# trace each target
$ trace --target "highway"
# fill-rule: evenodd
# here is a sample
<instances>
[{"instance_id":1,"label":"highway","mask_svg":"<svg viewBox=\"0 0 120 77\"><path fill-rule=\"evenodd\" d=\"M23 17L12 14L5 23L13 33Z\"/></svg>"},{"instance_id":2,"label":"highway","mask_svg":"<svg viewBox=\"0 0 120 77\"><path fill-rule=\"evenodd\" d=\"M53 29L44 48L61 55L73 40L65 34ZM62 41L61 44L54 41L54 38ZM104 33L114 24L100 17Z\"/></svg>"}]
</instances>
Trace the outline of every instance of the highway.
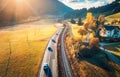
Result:
<instances>
[{"instance_id":1,"label":"highway","mask_svg":"<svg viewBox=\"0 0 120 77\"><path fill-rule=\"evenodd\" d=\"M41 66L38 72L38 76L37 77L58 77L58 71L57 73L58 69L57 64L58 66L57 61L57 47L58 39L63 29L62 27L59 27L57 32L52 36L45 50L43 59L41 65ZM44 70L44 64L47 63L51 71L51 76L50 75L46 75L46 74ZM52 48L51 52L49 48L50 47Z\"/></svg>"},{"instance_id":2,"label":"highway","mask_svg":"<svg viewBox=\"0 0 120 77\"><path fill-rule=\"evenodd\" d=\"M67 56L66 51L64 44L65 35L68 28L68 24L66 22L65 27L61 36L60 43L61 48L60 46L61 50L61 58L63 65L63 66L65 73L65 77L74 77L70 64L70 63Z\"/></svg>"}]
</instances>

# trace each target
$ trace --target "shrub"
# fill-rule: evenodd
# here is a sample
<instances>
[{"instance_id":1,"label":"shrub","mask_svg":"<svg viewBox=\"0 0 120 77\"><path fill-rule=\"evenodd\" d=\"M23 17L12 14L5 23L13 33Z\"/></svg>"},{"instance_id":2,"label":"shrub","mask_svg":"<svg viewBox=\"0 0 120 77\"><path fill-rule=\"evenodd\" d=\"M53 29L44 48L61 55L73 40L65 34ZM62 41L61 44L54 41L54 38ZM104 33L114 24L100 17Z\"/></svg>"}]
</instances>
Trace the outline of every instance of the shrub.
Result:
<instances>
[{"instance_id":1,"label":"shrub","mask_svg":"<svg viewBox=\"0 0 120 77\"><path fill-rule=\"evenodd\" d=\"M76 21L72 18L70 22L73 24L76 24Z\"/></svg>"}]
</instances>

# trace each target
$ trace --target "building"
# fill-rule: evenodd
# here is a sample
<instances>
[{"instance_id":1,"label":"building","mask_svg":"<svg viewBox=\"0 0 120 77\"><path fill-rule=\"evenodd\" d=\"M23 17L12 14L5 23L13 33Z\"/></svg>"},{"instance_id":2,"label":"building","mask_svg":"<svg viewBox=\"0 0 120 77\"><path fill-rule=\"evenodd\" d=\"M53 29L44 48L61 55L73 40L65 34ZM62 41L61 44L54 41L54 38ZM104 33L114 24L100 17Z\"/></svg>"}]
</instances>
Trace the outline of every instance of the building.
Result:
<instances>
[{"instance_id":1,"label":"building","mask_svg":"<svg viewBox=\"0 0 120 77\"><path fill-rule=\"evenodd\" d=\"M120 28L117 26L103 26L105 27L101 28L99 33L100 37L101 37L107 40L114 39L120 39Z\"/></svg>"}]
</instances>

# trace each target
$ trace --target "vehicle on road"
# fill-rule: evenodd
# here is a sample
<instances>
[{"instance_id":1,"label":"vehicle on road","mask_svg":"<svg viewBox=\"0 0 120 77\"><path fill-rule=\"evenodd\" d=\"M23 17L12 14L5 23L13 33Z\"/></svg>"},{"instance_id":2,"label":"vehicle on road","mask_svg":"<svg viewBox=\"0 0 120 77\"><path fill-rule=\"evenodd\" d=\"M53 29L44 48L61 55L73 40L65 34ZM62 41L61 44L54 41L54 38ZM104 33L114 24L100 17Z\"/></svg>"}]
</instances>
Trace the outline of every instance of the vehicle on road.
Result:
<instances>
[{"instance_id":1,"label":"vehicle on road","mask_svg":"<svg viewBox=\"0 0 120 77\"><path fill-rule=\"evenodd\" d=\"M44 71L46 75L46 77L52 77L52 73L48 64L46 62L43 67Z\"/></svg>"},{"instance_id":2,"label":"vehicle on road","mask_svg":"<svg viewBox=\"0 0 120 77\"><path fill-rule=\"evenodd\" d=\"M56 42L53 38L52 41L53 43L57 43Z\"/></svg>"},{"instance_id":3,"label":"vehicle on road","mask_svg":"<svg viewBox=\"0 0 120 77\"><path fill-rule=\"evenodd\" d=\"M49 66L46 62L44 65L44 70L46 70L50 67Z\"/></svg>"},{"instance_id":4,"label":"vehicle on road","mask_svg":"<svg viewBox=\"0 0 120 77\"><path fill-rule=\"evenodd\" d=\"M48 47L48 50L52 52L54 50L50 47Z\"/></svg>"},{"instance_id":5,"label":"vehicle on road","mask_svg":"<svg viewBox=\"0 0 120 77\"><path fill-rule=\"evenodd\" d=\"M58 33L55 34L58 35Z\"/></svg>"}]
</instances>

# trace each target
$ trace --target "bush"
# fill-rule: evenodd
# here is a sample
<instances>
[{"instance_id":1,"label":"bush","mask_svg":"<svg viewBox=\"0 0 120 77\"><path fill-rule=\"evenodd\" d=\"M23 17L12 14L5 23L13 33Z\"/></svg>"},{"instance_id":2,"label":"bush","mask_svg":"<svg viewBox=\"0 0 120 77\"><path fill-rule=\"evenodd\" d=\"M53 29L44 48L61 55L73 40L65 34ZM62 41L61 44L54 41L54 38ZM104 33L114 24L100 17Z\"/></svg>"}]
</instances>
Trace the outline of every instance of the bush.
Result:
<instances>
[{"instance_id":1,"label":"bush","mask_svg":"<svg viewBox=\"0 0 120 77\"><path fill-rule=\"evenodd\" d=\"M73 24L76 24L76 21L72 18L70 22Z\"/></svg>"},{"instance_id":2,"label":"bush","mask_svg":"<svg viewBox=\"0 0 120 77\"><path fill-rule=\"evenodd\" d=\"M96 47L90 48L88 48L82 45L83 46L80 46L79 52L76 53L76 57L77 59L84 58L90 58L94 55L100 53L101 50L100 49Z\"/></svg>"},{"instance_id":3,"label":"bush","mask_svg":"<svg viewBox=\"0 0 120 77\"><path fill-rule=\"evenodd\" d=\"M85 48L80 49L80 50L76 55L77 59L79 60L81 58L88 58L92 56L90 50L91 49L89 49L85 47Z\"/></svg>"},{"instance_id":4,"label":"bush","mask_svg":"<svg viewBox=\"0 0 120 77\"><path fill-rule=\"evenodd\" d=\"M98 48L99 46L99 38L91 38L89 44L89 46L92 48L96 48L94 47Z\"/></svg>"},{"instance_id":5,"label":"bush","mask_svg":"<svg viewBox=\"0 0 120 77\"><path fill-rule=\"evenodd\" d=\"M78 20L78 25L83 25L82 19L80 17Z\"/></svg>"}]
</instances>

